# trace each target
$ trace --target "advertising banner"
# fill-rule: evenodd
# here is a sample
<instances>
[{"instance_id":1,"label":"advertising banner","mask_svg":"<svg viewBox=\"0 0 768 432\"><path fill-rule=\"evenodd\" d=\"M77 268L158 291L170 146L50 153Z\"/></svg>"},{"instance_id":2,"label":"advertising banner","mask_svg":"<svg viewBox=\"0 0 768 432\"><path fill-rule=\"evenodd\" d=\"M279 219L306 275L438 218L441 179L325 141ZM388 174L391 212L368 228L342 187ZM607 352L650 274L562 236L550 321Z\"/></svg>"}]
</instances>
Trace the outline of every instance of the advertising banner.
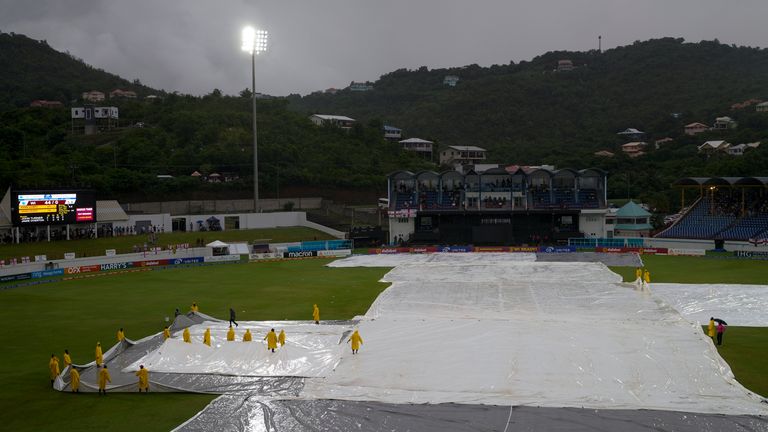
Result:
<instances>
[{"instance_id":1,"label":"advertising banner","mask_svg":"<svg viewBox=\"0 0 768 432\"><path fill-rule=\"evenodd\" d=\"M633 253L631 252L642 254L668 254L668 248L650 248L628 247L599 247L594 249L596 252L611 253Z\"/></svg>"},{"instance_id":2,"label":"advertising banner","mask_svg":"<svg viewBox=\"0 0 768 432\"><path fill-rule=\"evenodd\" d=\"M134 262L122 262L118 263L114 263L102 264L100 266L100 270L102 271L121 270L131 268L134 266Z\"/></svg>"},{"instance_id":3,"label":"advertising banner","mask_svg":"<svg viewBox=\"0 0 768 432\"><path fill-rule=\"evenodd\" d=\"M208 256L204 257L204 262L208 263L209 262L232 262L239 261L240 259L240 255L223 255L219 256Z\"/></svg>"},{"instance_id":4,"label":"advertising banner","mask_svg":"<svg viewBox=\"0 0 768 432\"><path fill-rule=\"evenodd\" d=\"M116 250L114 249L109 249L105 250L105 255L109 257L112 257L116 255Z\"/></svg>"},{"instance_id":5,"label":"advertising banner","mask_svg":"<svg viewBox=\"0 0 768 432\"><path fill-rule=\"evenodd\" d=\"M0 277L0 282L18 281L23 280L31 279L32 276L31 273L23 273L25 274L9 275Z\"/></svg>"},{"instance_id":6,"label":"advertising banner","mask_svg":"<svg viewBox=\"0 0 768 432\"><path fill-rule=\"evenodd\" d=\"M707 252L703 249L684 249L670 248L667 253L668 255L689 256L705 256Z\"/></svg>"},{"instance_id":7,"label":"advertising banner","mask_svg":"<svg viewBox=\"0 0 768 432\"><path fill-rule=\"evenodd\" d=\"M473 248L475 252L506 252L510 249L508 247L504 247L500 246L490 247L477 246Z\"/></svg>"},{"instance_id":8,"label":"advertising banner","mask_svg":"<svg viewBox=\"0 0 768 432\"><path fill-rule=\"evenodd\" d=\"M533 253L538 252L539 248L535 246L526 246L522 247L509 247L509 252L518 253Z\"/></svg>"},{"instance_id":9,"label":"advertising banner","mask_svg":"<svg viewBox=\"0 0 768 432\"><path fill-rule=\"evenodd\" d=\"M182 258L170 259L168 260L170 265L180 265L184 264L203 263L205 258L201 257L190 257L188 258Z\"/></svg>"},{"instance_id":10,"label":"advertising banner","mask_svg":"<svg viewBox=\"0 0 768 432\"><path fill-rule=\"evenodd\" d=\"M318 251L318 255L316 256L325 257L343 257L350 256L353 252L349 249L340 249L336 250L324 250Z\"/></svg>"},{"instance_id":11,"label":"advertising banner","mask_svg":"<svg viewBox=\"0 0 768 432\"><path fill-rule=\"evenodd\" d=\"M167 259L161 259L159 260L150 260L133 262L133 267L145 267L164 266L169 265L171 260Z\"/></svg>"},{"instance_id":12,"label":"advertising banner","mask_svg":"<svg viewBox=\"0 0 768 432\"><path fill-rule=\"evenodd\" d=\"M283 255L284 258L299 258L314 257L318 256L318 251L297 251L293 252L284 252Z\"/></svg>"},{"instance_id":13,"label":"advertising banner","mask_svg":"<svg viewBox=\"0 0 768 432\"><path fill-rule=\"evenodd\" d=\"M539 248L539 253L571 253L576 252L576 246L543 246Z\"/></svg>"},{"instance_id":14,"label":"advertising banner","mask_svg":"<svg viewBox=\"0 0 768 432\"><path fill-rule=\"evenodd\" d=\"M404 253L408 253L412 250L409 248L402 248L404 247L397 248L393 247L391 248L387 248L373 249L369 250L369 253L374 254L393 254Z\"/></svg>"},{"instance_id":15,"label":"advertising banner","mask_svg":"<svg viewBox=\"0 0 768 432\"><path fill-rule=\"evenodd\" d=\"M282 258L282 254L269 252L265 252L267 253L253 253L249 255L249 260L253 261L264 260Z\"/></svg>"},{"instance_id":16,"label":"advertising banner","mask_svg":"<svg viewBox=\"0 0 768 432\"><path fill-rule=\"evenodd\" d=\"M474 251L472 246L437 246L438 252L449 253L465 253Z\"/></svg>"},{"instance_id":17,"label":"advertising banner","mask_svg":"<svg viewBox=\"0 0 768 432\"><path fill-rule=\"evenodd\" d=\"M69 252L64 254L64 259L69 260L75 259L76 255L74 252Z\"/></svg>"},{"instance_id":18,"label":"advertising banner","mask_svg":"<svg viewBox=\"0 0 768 432\"><path fill-rule=\"evenodd\" d=\"M437 247L414 247L410 249L412 253L433 253L438 251Z\"/></svg>"},{"instance_id":19,"label":"advertising banner","mask_svg":"<svg viewBox=\"0 0 768 432\"><path fill-rule=\"evenodd\" d=\"M73 274L86 273L97 272L101 270L101 265L88 265L90 266L85 266L69 267L63 270L65 274Z\"/></svg>"},{"instance_id":20,"label":"advertising banner","mask_svg":"<svg viewBox=\"0 0 768 432\"><path fill-rule=\"evenodd\" d=\"M64 273L64 269L56 269L52 270L49 270L32 272L31 275L32 278L39 278L55 276L63 275Z\"/></svg>"},{"instance_id":21,"label":"advertising banner","mask_svg":"<svg viewBox=\"0 0 768 432\"><path fill-rule=\"evenodd\" d=\"M751 258L768 259L768 251L734 251L734 257L739 258Z\"/></svg>"}]
</instances>

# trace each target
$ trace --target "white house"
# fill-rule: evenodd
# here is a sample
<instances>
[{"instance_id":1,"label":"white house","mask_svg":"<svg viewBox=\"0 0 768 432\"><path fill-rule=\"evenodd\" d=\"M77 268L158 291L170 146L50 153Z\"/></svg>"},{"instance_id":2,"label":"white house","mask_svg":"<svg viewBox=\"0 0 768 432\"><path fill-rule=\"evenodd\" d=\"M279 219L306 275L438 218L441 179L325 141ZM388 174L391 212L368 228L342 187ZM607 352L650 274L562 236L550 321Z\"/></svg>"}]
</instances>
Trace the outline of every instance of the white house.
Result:
<instances>
[{"instance_id":1,"label":"white house","mask_svg":"<svg viewBox=\"0 0 768 432\"><path fill-rule=\"evenodd\" d=\"M763 102L761 103L756 105L756 111L759 112L768 112L768 102Z\"/></svg>"},{"instance_id":2,"label":"white house","mask_svg":"<svg viewBox=\"0 0 768 432\"><path fill-rule=\"evenodd\" d=\"M402 130L398 128L391 126L385 125L383 126L384 132L384 138L388 140L400 140L402 136Z\"/></svg>"},{"instance_id":3,"label":"white house","mask_svg":"<svg viewBox=\"0 0 768 432\"><path fill-rule=\"evenodd\" d=\"M349 87L350 92L351 91L369 91L374 89L373 84L369 82L356 82L352 81Z\"/></svg>"},{"instance_id":4,"label":"white house","mask_svg":"<svg viewBox=\"0 0 768 432\"><path fill-rule=\"evenodd\" d=\"M452 86L450 87L455 87L457 83L458 83L460 79L458 76L454 75L447 75L444 77L443 84L445 85Z\"/></svg>"},{"instance_id":5,"label":"white house","mask_svg":"<svg viewBox=\"0 0 768 432\"><path fill-rule=\"evenodd\" d=\"M457 163L462 165L473 164L486 159L486 149L475 146L449 146L448 148L440 153L440 165L447 165L453 163Z\"/></svg>"},{"instance_id":6,"label":"white house","mask_svg":"<svg viewBox=\"0 0 768 432\"><path fill-rule=\"evenodd\" d=\"M319 114L315 114L310 116L310 120L316 125L320 126L325 125L331 125L339 127L343 129L350 129L355 121L355 120L351 118L346 116L330 115Z\"/></svg>"},{"instance_id":7,"label":"white house","mask_svg":"<svg viewBox=\"0 0 768 432\"><path fill-rule=\"evenodd\" d=\"M406 150L418 152L421 156L429 160L432 160L433 148L434 143L430 141L418 138L410 138L408 139L399 141L402 147Z\"/></svg>"},{"instance_id":8,"label":"white house","mask_svg":"<svg viewBox=\"0 0 768 432\"><path fill-rule=\"evenodd\" d=\"M697 147L699 153L711 154L720 151L725 151L732 145L724 140L714 140L712 141L708 141Z\"/></svg>"},{"instance_id":9,"label":"white house","mask_svg":"<svg viewBox=\"0 0 768 432\"><path fill-rule=\"evenodd\" d=\"M736 127L737 123L731 118L726 116L716 118L713 128L717 130L731 129Z\"/></svg>"},{"instance_id":10,"label":"white house","mask_svg":"<svg viewBox=\"0 0 768 432\"><path fill-rule=\"evenodd\" d=\"M558 61L557 70L558 72L571 71L575 68L574 67L572 60L568 59L563 59Z\"/></svg>"},{"instance_id":11,"label":"white house","mask_svg":"<svg viewBox=\"0 0 768 432\"><path fill-rule=\"evenodd\" d=\"M699 122L695 122L684 126L684 134L691 136L708 131L710 128L709 126Z\"/></svg>"},{"instance_id":12,"label":"white house","mask_svg":"<svg viewBox=\"0 0 768 432\"><path fill-rule=\"evenodd\" d=\"M761 143L759 142L754 142L752 143L746 143L735 145L729 147L725 150L729 155L734 156L741 156L747 151L751 149L759 147Z\"/></svg>"},{"instance_id":13,"label":"white house","mask_svg":"<svg viewBox=\"0 0 768 432\"><path fill-rule=\"evenodd\" d=\"M94 90L86 92L82 92L82 99L85 101L97 102L106 100L105 99L105 94L102 92Z\"/></svg>"},{"instance_id":14,"label":"white house","mask_svg":"<svg viewBox=\"0 0 768 432\"><path fill-rule=\"evenodd\" d=\"M621 146L623 152L629 156L629 157L633 158L641 156L645 154L644 150L648 143L644 142L631 142Z\"/></svg>"}]
</instances>

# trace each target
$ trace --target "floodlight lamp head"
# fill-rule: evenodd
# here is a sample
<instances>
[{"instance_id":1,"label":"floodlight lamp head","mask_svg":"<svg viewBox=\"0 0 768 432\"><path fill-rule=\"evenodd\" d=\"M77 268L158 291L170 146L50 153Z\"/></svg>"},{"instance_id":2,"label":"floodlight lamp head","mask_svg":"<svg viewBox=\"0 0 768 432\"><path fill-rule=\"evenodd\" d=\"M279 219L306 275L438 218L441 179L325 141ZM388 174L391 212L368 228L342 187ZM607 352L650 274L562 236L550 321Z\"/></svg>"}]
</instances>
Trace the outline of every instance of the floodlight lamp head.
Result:
<instances>
[{"instance_id":1,"label":"floodlight lamp head","mask_svg":"<svg viewBox=\"0 0 768 432\"><path fill-rule=\"evenodd\" d=\"M265 30L257 30L254 28L249 26L244 28L242 32L242 50L252 54L258 54L267 50L267 46L268 32Z\"/></svg>"}]
</instances>

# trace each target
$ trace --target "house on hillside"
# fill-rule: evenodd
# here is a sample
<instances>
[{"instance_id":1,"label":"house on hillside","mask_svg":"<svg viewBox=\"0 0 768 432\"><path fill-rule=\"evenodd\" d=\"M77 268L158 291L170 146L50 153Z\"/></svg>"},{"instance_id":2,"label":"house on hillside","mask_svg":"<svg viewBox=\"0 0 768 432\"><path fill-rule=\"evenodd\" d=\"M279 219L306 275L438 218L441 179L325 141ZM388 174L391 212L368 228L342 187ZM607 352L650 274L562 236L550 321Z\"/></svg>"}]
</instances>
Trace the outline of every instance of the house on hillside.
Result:
<instances>
[{"instance_id":1,"label":"house on hillside","mask_svg":"<svg viewBox=\"0 0 768 432\"><path fill-rule=\"evenodd\" d=\"M602 150L594 153L595 156L602 157L614 157L615 155L616 154L612 152L607 150Z\"/></svg>"},{"instance_id":2,"label":"house on hillside","mask_svg":"<svg viewBox=\"0 0 768 432\"><path fill-rule=\"evenodd\" d=\"M82 98L84 101L97 102L104 101L105 99L105 94L102 92L94 90L86 92L82 92Z\"/></svg>"},{"instance_id":3,"label":"house on hillside","mask_svg":"<svg viewBox=\"0 0 768 432\"><path fill-rule=\"evenodd\" d=\"M62 102L58 101L40 100L35 100L30 103L30 107L54 108L60 108L64 106Z\"/></svg>"},{"instance_id":4,"label":"house on hillside","mask_svg":"<svg viewBox=\"0 0 768 432\"><path fill-rule=\"evenodd\" d=\"M430 141L418 138L410 138L408 139L399 141L400 144L405 150L414 151L424 158L431 161L432 160L434 143Z\"/></svg>"},{"instance_id":5,"label":"house on hillside","mask_svg":"<svg viewBox=\"0 0 768 432\"><path fill-rule=\"evenodd\" d=\"M759 104L756 106L756 111L759 112L768 112L768 102L764 102Z\"/></svg>"},{"instance_id":6,"label":"house on hillside","mask_svg":"<svg viewBox=\"0 0 768 432\"><path fill-rule=\"evenodd\" d=\"M650 213L631 200L616 212L616 223L614 227L614 237L648 237L653 228L650 222L651 213Z\"/></svg>"},{"instance_id":7,"label":"house on hillside","mask_svg":"<svg viewBox=\"0 0 768 432\"><path fill-rule=\"evenodd\" d=\"M402 137L402 130L398 128L391 126L385 125L383 126L384 132L384 138L388 140L400 140Z\"/></svg>"},{"instance_id":8,"label":"house on hillside","mask_svg":"<svg viewBox=\"0 0 768 432\"><path fill-rule=\"evenodd\" d=\"M345 116L319 114L315 114L309 117L314 124L319 126L328 125L336 126L342 129L350 129L356 120Z\"/></svg>"},{"instance_id":9,"label":"house on hillside","mask_svg":"<svg viewBox=\"0 0 768 432\"><path fill-rule=\"evenodd\" d=\"M737 124L732 118L727 116L725 116L716 118L713 129L718 130L723 130L736 128Z\"/></svg>"},{"instance_id":10,"label":"house on hillside","mask_svg":"<svg viewBox=\"0 0 768 432\"><path fill-rule=\"evenodd\" d=\"M728 147L725 152L732 156L741 156L749 150L759 147L761 143L759 142L755 142L751 143L744 143Z\"/></svg>"},{"instance_id":11,"label":"house on hillside","mask_svg":"<svg viewBox=\"0 0 768 432\"><path fill-rule=\"evenodd\" d=\"M557 72L564 72L571 71L575 68L574 67L572 60L568 59L562 59L558 61L557 68Z\"/></svg>"},{"instance_id":12,"label":"house on hillside","mask_svg":"<svg viewBox=\"0 0 768 432\"><path fill-rule=\"evenodd\" d=\"M674 139L669 137L666 137L655 141L654 143L655 145L655 149L659 149L661 146L669 143L674 142Z\"/></svg>"},{"instance_id":13,"label":"house on hillside","mask_svg":"<svg viewBox=\"0 0 768 432\"><path fill-rule=\"evenodd\" d=\"M644 150L648 143L646 142L631 142L621 146L623 152L631 158L639 157L645 154Z\"/></svg>"},{"instance_id":14,"label":"house on hillside","mask_svg":"<svg viewBox=\"0 0 768 432\"><path fill-rule=\"evenodd\" d=\"M748 107L752 105L758 104L762 102L762 100L753 98L742 102L733 104L731 106L731 110L743 109Z\"/></svg>"},{"instance_id":15,"label":"house on hillside","mask_svg":"<svg viewBox=\"0 0 768 432\"><path fill-rule=\"evenodd\" d=\"M726 141L722 140L714 140L712 141L708 141L699 146L698 147L698 152L709 155L713 154L718 152L725 151L732 145Z\"/></svg>"},{"instance_id":16,"label":"house on hillside","mask_svg":"<svg viewBox=\"0 0 768 432\"><path fill-rule=\"evenodd\" d=\"M356 82L352 81L349 87L348 87L350 91L369 91L374 89L373 84L369 82Z\"/></svg>"},{"instance_id":17,"label":"house on hillside","mask_svg":"<svg viewBox=\"0 0 768 432\"><path fill-rule=\"evenodd\" d=\"M109 95L111 99L116 98L121 98L136 99L137 95L134 91L118 89L113 89L115 90L111 91Z\"/></svg>"},{"instance_id":18,"label":"house on hillside","mask_svg":"<svg viewBox=\"0 0 768 432\"><path fill-rule=\"evenodd\" d=\"M476 146L450 146L441 152L439 158L441 165L460 164L460 165L475 164L486 159L487 150Z\"/></svg>"},{"instance_id":19,"label":"house on hillside","mask_svg":"<svg viewBox=\"0 0 768 432\"><path fill-rule=\"evenodd\" d=\"M332 88L325 89L323 93L328 94L336 94L338 91L338 89L332 87Z\"/></svg>"},{"instance_id":20,"label":"house on hillside","mask_svg":"<svg viewBox=\"0 0 768 432\"><path fill-rule=\"evenodd\" d=\"M450 87L455 87L457 83L458 83L460 79L458 76L454 75L447 75L444 77L443 84L445 85L452 86Z\"/></svg>"},{"instance_id":21,"label":"house on hillside","mask_svg":"<svg viewBox=\"0 0 768 432\"><path fill-rule=\"evenodd\" d=\"M693 136L697 134L705 132L710 130L709 126L699 122L695 122L684 126L684 132L686 135Z\"/></svg>"},{"instance_id":22,"label":"house on hillside","mask_svg":"<svg viewBox=\"0 0 768 432\"><path fill-rule=\"evenodd\" d=\"M626 137L625 138L637 141L642 140L645 134L645 133L634 128L628 128L616 134L624 137Z\"/></svg>"}]
</instances>

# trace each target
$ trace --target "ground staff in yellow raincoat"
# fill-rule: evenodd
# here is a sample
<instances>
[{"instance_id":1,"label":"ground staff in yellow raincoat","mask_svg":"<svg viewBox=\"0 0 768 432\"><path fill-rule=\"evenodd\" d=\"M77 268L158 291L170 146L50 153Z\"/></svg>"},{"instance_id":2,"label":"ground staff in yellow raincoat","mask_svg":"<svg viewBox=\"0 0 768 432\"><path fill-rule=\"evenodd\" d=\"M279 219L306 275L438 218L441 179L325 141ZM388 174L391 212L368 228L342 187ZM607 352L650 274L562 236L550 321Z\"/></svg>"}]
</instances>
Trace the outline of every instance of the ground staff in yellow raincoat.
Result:
<instances>
[{"instance_id":1,"label":"ground staff in yellow raincoat","mask_svg":"<svg viewBox=\"0 0 768 432\"><path fill-rule=\"evenodd\" d=\"M646 284L649 284L650 282L650 272L647 270L645 270L644 276L644 280Z\"/></svg>"},{"instance_id":2,"label":"ground staff in yellow raincoat","mask_svg":"<svg viewBox=\"0 0 768 432\"><path fill-rule=\"evenodd\" d=\"M313 319L317 325L318 323L319 325L320 316L320 312L318 307L317 304L314 304L313 307Z\"/></svg>"},{"instance_id":3,"label":"ground staff in yellow raincoat","mask_svg":"<svg viewBox=\"0 0 768 432\"><path fill-rule=\"evenodd\" d=\"M117 336L117 341L120 342L124 340L125 338L124 332L123 328L120 328L117 332L116 338Z\"/></svg>"},{"instance_id":4,"label":"ground staff in yellow raincoat","mask_svg":"<svg viewBox=\"0 0 768 432\"><path fill-rule=\"evenodd\" d=\"M50 378L52 385L55 380L56 377L60 374L59 361L58 357L56 357L53 353L49 362Z\"/></svg>"},{"instance_id":5,"label":"ground staff in yellow raincoat","mask_svg":"<svg viewBox=\"0 0 768 432\"><path fill-rule=\"evenodd\" d=\"M139 378L138 387L139 385L139 393L143 390L148 393L149 389L149 382L148 378L149 374L147 369L142 365L140 365L140 369L134 374Z\"/></svg>"},{"instance_id":6,"label":"ground staff in yellow raincoat","mask_svg":"<svg viewBox=\"0 0 768 432\"><path fill-rule=\"evenodd\" d=\"M106 386L107 382L111 382L111 378L107 369L106 363L99 372L98 377L99 390L99 394L104 393L102 394L106 395Z\"/></svg>"},{"instance_id":7,"label":"ground staff in yellow raincoat","mask_svg":"<svg viewBox=\"0 0 768 432\"><path fill-rule=\"evenodd\" d=\"M708 329L708 335L709 337L714 339L716 335L715 330L715 322L713 317L711 317L709 322Z\"/></svg>"},{"instance_id":8,"label":"ground staff in yellow raincoat","mask_svg":"<svg viewBox=\"0 0 768 432\"><path fill-rule=\"evenodd\" d=\"M66 350L65 348L63 357L64 367L69 366L72 364L70 354L69 355L67 348Z\"/></svg>"},{"instance_id":9,"label":"ground staff in yellow raincoat","mask_svg":"<svg viewBox=\"0 0 768 432\"><path fill-rule=\"evenodd\" d=\"M247 329L243 337L243 342L251 342L252 340L252 335L249 329Z\"/></svg>"},{"instance_id":10,"label":"ground staff in yellow raincoat","mask_svg":"<svg viewBox=\"0 0 768 432\"><path fill-rule=\"evenodd\" d=\"M355 354L359 351L360 345L363 345L363 341L360 335L359 334L358 330L355 330L351 337L349 338L348 342L351 342L351 345L352 353Z\"/></svg>"},{"instance_id":11,"label":"ground staff in yellow raincoat","mask_svg":"<svg viewBox=\"0 0 768 432\"><path fill-rule=\"evenodd\" d=\"M235 339L235 332L231 324L227 333L227 341L234 341Z\"/></svg>"},{"instance_id":12,"label":"ground staff in yellow raincoat","mask_svg":"<svg viewBox=\"0 0 768 432\"><path fill-rule=\"evenodd\" d=\"M190 334L188 328L185 328L183 332L183 338L184 342L188 343L192 343L191 342Z\"/></svg>"},{"instance_id":13,"label":"ground staff in yellow raincoat","mask_svg":"<svg viewBox=\"0 0 768 432\"><path fill-rule=\"evenodd\" d=\"M643 271L640 267L637 267L636 270L636 280L642 281Z\"/></svg>"},{"instance_id":14,"label":"ground staff in yellow raincoat","mask_svg":"<svg viewBox=\"0 0 768 432\"><path fill-rule=\"evenodd\" d=\"M278 336L278 341L281 347L285 345L285 342L286 338L284 330L281 330L280 334Z\"/></svg>"},{"instance_id":15,"label":"ground staff in yellow raincoat","mask_svg":"<svg viewBox=\"0 0 768 432\"><path fill-rule=\"evenodd\" d=\"M190 309L193 312L198 312L199 310L199 309L196 303L193 302Z\"/></svg>"},{"instance_id":16,"label":"ground staff in yellow raincoat","mask_svg":"<svg viewBox=\"0 0 768 432\"><path fill-rule=\"evenodd\" d=\"M70 367L70 381L71 391L74 392L79 392L80 379L80 375L78 371L74 367Z\"/></svg>"},{"instance_id":17,"label":"ground staff in yellow raincoat","mask_svg":"<svg viewBox=\"0 0 768 432\"><path fill-rule=\"evenodd\" d=\"M203 343L210 347L211 344L211 338L210 329L206 329L205 333L204 331Z\"/></svg>"},{"instance_id":18,"label":"ground staff in yellow raincoat","mask_svg":"<svg viewBox=\"0 0 768 432\"><path fill-rule=\"evenodd\" d=\"M168 327L165 327L163 331L163 334L164 340L167 339L169 339L171 336L170 331Z\"/></svg>"},{"instance_id":19,"label":"ground staff in yellow raincoat","mask_svg":"<svg viewBox=\"0 0 768 432\"><path fill-rule=\"evenodd\" d=\"M277 346L277 334L276 334L274 329L271 329L264 338L264 340L267 340L268 346L268 350L270 350L274 353Z\"/></svg>"},{"instance_id":20,"label":"ground staff in yellow raincoat","mask_svg":"<svg viewBox=\"0 0 768 432\"><path fill-rule=\"evenodd\" d=\"M103 362L103 356L102 349L100 343L101 342L97 342L95 350L95 358L97 366L102 364Z\"/></svg>"}]
</instances>

